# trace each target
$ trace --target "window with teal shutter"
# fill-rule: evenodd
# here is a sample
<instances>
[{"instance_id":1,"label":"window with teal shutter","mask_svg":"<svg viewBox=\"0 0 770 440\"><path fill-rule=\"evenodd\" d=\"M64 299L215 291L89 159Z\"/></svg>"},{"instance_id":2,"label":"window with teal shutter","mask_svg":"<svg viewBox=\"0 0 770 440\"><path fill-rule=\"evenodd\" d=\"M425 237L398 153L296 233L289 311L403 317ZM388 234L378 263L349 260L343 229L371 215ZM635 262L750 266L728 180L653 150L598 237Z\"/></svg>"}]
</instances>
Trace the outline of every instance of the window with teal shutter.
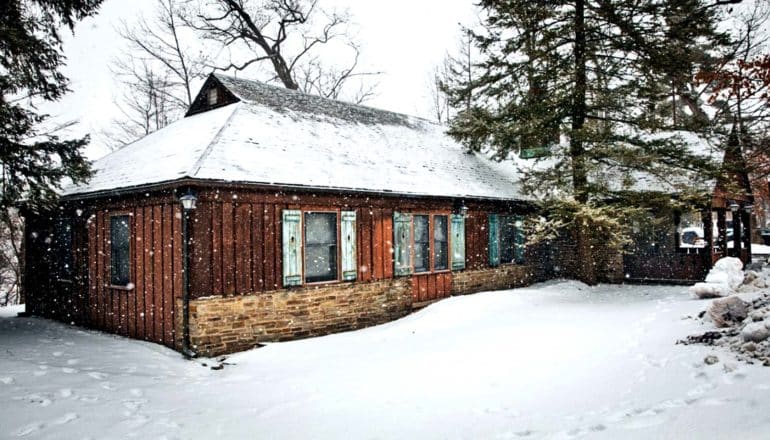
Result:
<instances>
[{"instance_id":1,"label":"window with teal shutter","mask_svg":"<svg viewBox=\"0 0 770 440\"><path fill-rule=\"evenodd\" d=\"M306 283L323 282L338 280L338 216L336 212L305 212L303 218L304 240L304 279Z\"/></svg>"},{"instance_id":2,"label":"window with teal shutter","mask_svg":"<svg viewBox=\"0 0 770 440\"><path fill-rule=\"evenodd\" d=\"M493 267L500 265L499 228L498 216L495 214L489 214L488 220L489 234L488 252L489 256L489 265Z\"/></svg>"},{"instance_id":3,"label":"window with teal shutter","mask_svg":"<svg viewBox=\"0 0 770 440\"><path fill-rule=\"evenodd\" d=\"M451 245L452 249L451 264L452 270L460 270L465 269L465 216L455 214L451 216Z\"/></svg>"},{"instance_id":4,"label":"window with teal shutter","mask_svg":"<svg viewBox=\"0 0 770 440\"><path fill-rule=\"evenodd\" d=\"M302 230L301 225L302 215L300 210L283 210L282 215L282 230L283 282L284 287L302 285Z\"/></svg>"},{"instance_id":5,"label":"window with teal shutter","mask_svg":"<svg viewBox=\"0 0 770 440\"><path fill-rule=\"evenodd\" d=\"M412 273L412 261L411 243L412 245L411 233L412 215L394 212L393 218L394 270L394 275L399 276L408 275Z\"/></svg>"},{"instance_id":6,"label":"window with teal shutter","mask_svg":"<svg viewBox=\"0 0 770 440\"><path fill-rule=\"evenodd\" d=\"M357 276L356 229L356 211L343 211L341 214L341 227L342 249L342 268L343 280L349 281L356 280Z\"/></svg>"},{"instance_id":7,"label":"window with teal shutter","mask_svg":"<svg viewBox=\"0 0 770 440\"><path fill-rule=\"evenodd\" d=\"M514 255L516 264L523 264L525 259L525 246L526 240L524 228L524 218L521 216L515 216L515 244Z\"/></svg>"}]
</instances>

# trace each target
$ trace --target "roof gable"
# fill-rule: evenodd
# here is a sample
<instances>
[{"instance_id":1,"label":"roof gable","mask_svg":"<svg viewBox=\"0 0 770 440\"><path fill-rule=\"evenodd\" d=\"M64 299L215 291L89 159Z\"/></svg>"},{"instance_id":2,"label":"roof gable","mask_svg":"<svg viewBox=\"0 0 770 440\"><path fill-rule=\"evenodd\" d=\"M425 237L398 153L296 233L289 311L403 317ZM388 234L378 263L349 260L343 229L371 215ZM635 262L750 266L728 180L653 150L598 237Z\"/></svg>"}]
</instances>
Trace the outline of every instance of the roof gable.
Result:
<instances>
[{"instance_id":1,"label":"roof gable","mask_svg":"<svg viewBox=\"0 0 770 440\"><path fill-rule=\"evenodd\" d=\"M220 81L213 73L207 79L201 88L189 109L185 115L187 117L200 113L208 111L238 102L240 99L237 97L224 85ZM213 104L209 102L209 95L213 90L216 94L216 100Z\"/></svg>"}]
</instances>

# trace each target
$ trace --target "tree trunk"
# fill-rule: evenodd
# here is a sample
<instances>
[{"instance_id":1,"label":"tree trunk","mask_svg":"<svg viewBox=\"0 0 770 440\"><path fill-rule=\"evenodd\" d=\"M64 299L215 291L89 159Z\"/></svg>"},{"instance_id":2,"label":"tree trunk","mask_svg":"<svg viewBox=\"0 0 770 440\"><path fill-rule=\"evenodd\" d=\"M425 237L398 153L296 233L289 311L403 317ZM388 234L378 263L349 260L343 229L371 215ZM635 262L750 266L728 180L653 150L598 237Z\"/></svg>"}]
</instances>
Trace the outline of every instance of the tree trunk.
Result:
<instances>
[{"instance_id":1,"label":"tree trunk","mask_svg":"<svg viewBox=\"0 0 770 440\"><path fill-rule=\"evenodd\" d=\"M572 162L572 177L574 194L577 201L583 204L588 203L587 180L587 174L585 162L585 151L583 141L583 130L587 113L586 97L587 93L586 60L586 45L584 0L577 0L575 4L575 37L574 50L575 64L574 69L575 79L572 107L572 132L570 138L570 154ZM590 224L581 219L577 219L575 232L577 248L577 276L579 280L591 285L596 284L596 274L594 258L591 242Z\"/></svg>"}]
</instances>

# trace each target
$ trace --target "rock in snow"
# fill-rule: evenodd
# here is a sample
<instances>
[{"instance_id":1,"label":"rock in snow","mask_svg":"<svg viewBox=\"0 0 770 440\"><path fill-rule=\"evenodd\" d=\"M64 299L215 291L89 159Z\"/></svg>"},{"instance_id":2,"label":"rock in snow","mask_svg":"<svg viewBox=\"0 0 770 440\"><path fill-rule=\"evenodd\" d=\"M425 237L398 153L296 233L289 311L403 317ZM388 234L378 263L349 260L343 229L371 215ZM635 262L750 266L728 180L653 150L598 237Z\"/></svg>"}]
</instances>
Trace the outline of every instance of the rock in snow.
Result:
<instances>
[{"instance_id":1,"label":"rock in snow","mask_svg":"<svg viewBox=\"0 0 770 440\"><path fill-rule=\"evenodd\" d=\"M770 329L768 329L765 322L753 322L746 325L741 332L741 336L744 341L751 342L761 342L770 337Z\"/></svg>"},{"instance_id":2,"label":"rock in snow","mask_svg":"<svg viewBox=\"0 0 770 440\"><path fill-rule=\"evenodd\" d=\"M738 324L748 317L749 309L749 304L736 296L714 300L708 310L708 315L717 327L726 327Z\"/></svg>"}]
</instances>

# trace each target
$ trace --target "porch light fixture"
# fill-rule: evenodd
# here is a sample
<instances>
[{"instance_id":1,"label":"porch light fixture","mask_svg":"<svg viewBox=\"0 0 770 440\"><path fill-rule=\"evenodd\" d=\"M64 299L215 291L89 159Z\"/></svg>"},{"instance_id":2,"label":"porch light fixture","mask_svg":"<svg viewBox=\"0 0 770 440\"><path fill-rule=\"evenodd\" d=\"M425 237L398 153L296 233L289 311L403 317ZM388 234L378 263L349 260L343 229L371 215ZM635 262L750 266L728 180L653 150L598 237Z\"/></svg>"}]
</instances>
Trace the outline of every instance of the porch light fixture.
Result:
<instances>
[{"instance_id":1,"label":"porch light fixture","mask_svg":"<svg viewBox=\"0 0 770 440\"><path fill-rule=\"evenodd\" d=\"M468 207L465 205L464 200L461 200L455 204L455 212L456 212L464 217L467 217Z\"/></svg>"},{"instance_id":2,"label":"porch light fixture","mask_svg":"<svg viewBox=\"0 0 770 440\"><path fill-rule=\"evenodd\" d=\"M179 198L183 208L186 211L191 211L196 209L197 197L191 193L187 193Z\"/></svg>"},{"instance_id":3,"label":"porch light fixture","mask_svg":"<svg viewBox=\"0 0 770 440\"><path fill-rule=\"evenodd\" d=\"M740 208L740 206L737 202L733 201L730 201L728 205L728 207L733 213L737 212Z\"/></svg>"}]
</instances>

